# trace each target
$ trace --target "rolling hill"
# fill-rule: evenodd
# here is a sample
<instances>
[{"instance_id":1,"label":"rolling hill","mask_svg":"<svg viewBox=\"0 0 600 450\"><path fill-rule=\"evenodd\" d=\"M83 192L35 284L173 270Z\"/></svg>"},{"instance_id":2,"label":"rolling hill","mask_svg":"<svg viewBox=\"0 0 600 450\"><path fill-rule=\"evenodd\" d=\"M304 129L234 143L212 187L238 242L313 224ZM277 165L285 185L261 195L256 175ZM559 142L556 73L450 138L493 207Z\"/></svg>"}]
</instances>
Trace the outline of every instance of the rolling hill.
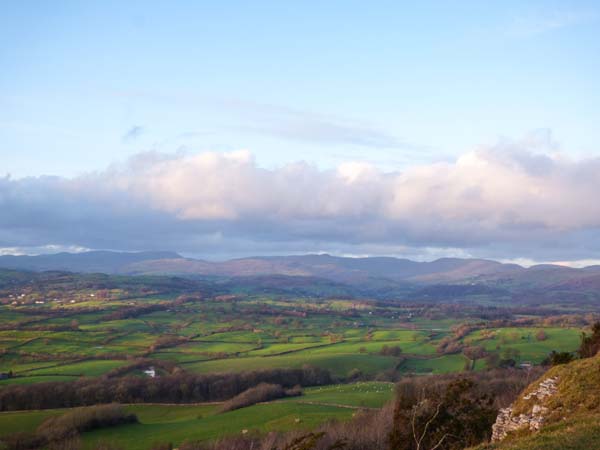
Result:
<instances>
[{"instance_id":1,"label":"rolling hill","mask_svg":"<svg viewBox=\"0 0 600 450\"><path fill-rule=\"evenodd\" d=\"M471 297L530 303L554 303L564 301L596 304L600 299L600 265L579 269L553 265L538 265L527 268L517 265L482 259L444 258L429 262L420 262L390 257L349 258L320 254L285 256L262 256L219 261L210 261L183 257L173 252L150 252L128 253L103 251L32 256L0 256L0 268L35 271L62 271L132 275L169 275L187 278L218 278L236 282L259 289L284 292L292 287L298 292L314 292L328 294L364 296L378 298L403 298L408 296L413 300L450 300Z\"/></svg>"}]
</instances>

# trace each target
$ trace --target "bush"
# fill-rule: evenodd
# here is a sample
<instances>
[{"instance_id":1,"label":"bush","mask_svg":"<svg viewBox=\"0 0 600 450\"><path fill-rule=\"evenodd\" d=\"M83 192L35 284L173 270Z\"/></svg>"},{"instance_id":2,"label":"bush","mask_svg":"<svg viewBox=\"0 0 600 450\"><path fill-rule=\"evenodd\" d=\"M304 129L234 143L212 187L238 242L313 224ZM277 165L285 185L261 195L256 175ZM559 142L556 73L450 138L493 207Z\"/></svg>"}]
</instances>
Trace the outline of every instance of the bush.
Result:
<instances>
[{"instance_id":1,"label":"bush","mask_svg":"<svg viewBox=\"0 0 600 450\"><path fill-rule=\"evenodd\" d=\"M31 433L18 432L3 437L1 443L0 448L8 450L27 450L32 449L39 448L46 444L46 443L43 439L36 435Z\"/></svg>"},{"instance_id":2,"label":"bush","mask_svg":"<svg viewBox=\"0 0 600 450\"><path fill-rule=\"evenodd\" d=\"M549 365L553 366L562 364L566 364L574 360L574 355L569 352L559 352L553 351L542 361L542 365L548 366Z\"/></svg>"},{"instance_id":3,"label":"bush","mask_svg":"<svg viewBox=\"0 0 600 450\"><path fill-rule=\"evenodd\" d=\"M139 419L133 414L127 413L122 406L115 404L110 404L74 409L60 416L48 418L40 424L35 433L17 433L4 437L2 442L7 450L26 450L44 448L51 450L68 450L81 448L79 438L81 432L129 423L137 423Z\"/></svg>"},{"instance_id":4,"label":"bush","mask_svg":"<svg viewBox=\"0 0 600 450\"><path fill-rule=\"evenodd\" d=\"M539 330L536 334L535 336L537 341L543 341L547 339L547 335L544 330Z\"/></svg>"},{"instance_id":5,"label":"bush","mask_svg":"<svg viewBox=\"0 0 600 450\"><path fill-rule=\"evenodd\" d=\"M160 443L158 444L154 444L151 448L150 450L173 450L173 445L170 443Z\"/></svg>"},{"instance_id":6,"label":"bush","mask_svg":"<svg viewBox=\"0 0 600 450\"><path fill-rule=\"evenodd\" d=\"M127 413L121 405L115 404L108 404L82 408L77 408L60 416L47 418L37 429L35 433L50 442L63 440L69 437L75 436L84 431L89 431L100 428L115 426L128 423L138 423L137 415Z\"/></svg>"},{"instance_id":7,"label":"bush","mask_svg":"<svg viewBox=\"0 0 600 450\"><path fill-rule=\"evenodd\" d=\"M399 395L394 416L394 425L391 436L392 449L409 450L424 448L462 449L479 443L488 438L497 412L492 406L491 398L485 394L480 394L476 391L474 381L467 379L456 379L445 385L429 384L420 389L415 389L415 383L400 382L398 388Z\"/></svg>"},{"instance_id":8,"label":"bush","mask_svg":"<svg viewBox=\"0 0 600 450\"><path fill-rule=\"evenodd\" d=\"M225 412L250 406L258 403L265 402L279 398L294 396L298 396L302 394L302 390L299 386L286 390L280 385L262 383L257 386L251 388L234 397L221 405L219 409L220 412Z\"/></svg>"},{"instance_id":9,"label":"bush","mask_svg":"<svg viewBox=\"0 0 600 450\"><path fill-rule=\"evenodd\" d=\"M352 382L360 380L364 378L364 374L363 373L360 369L356 368L354 368L349 371L346 378L347 380Z\"/></svg>"},{"instance_id":10,"label":"bush","mask_svg":"<svg viewBox=\"0 0 600 450\"><path fill-rule=\"evenodd\" d=\"M592 334L589 336L584 333L582 334L580 347L578 351L581 358L588 358L596 355L600 350L600 322L596 322L592 327Z\"/></svg>"},{"instance_id":11,"label":"bush","mask_svg":"<svg viewBox=\"0 0 600 450\"><path fill-rule=\"evenodd\" d=\"M392 356L397 357L401 355L402 351L400 347L396 345L397 346L393 346L383 345L383 346L380 351L380 354L384 356Z\"/></svg>"}]
</instances>

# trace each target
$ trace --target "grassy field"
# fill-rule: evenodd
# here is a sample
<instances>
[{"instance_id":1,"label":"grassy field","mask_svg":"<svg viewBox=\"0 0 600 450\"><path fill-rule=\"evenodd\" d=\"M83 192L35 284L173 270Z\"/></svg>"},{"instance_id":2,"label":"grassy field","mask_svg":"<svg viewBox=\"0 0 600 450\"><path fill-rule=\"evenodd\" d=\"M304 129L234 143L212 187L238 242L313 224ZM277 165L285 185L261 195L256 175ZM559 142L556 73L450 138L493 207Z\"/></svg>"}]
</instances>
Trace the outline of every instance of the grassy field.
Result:
<instances>
[{"instance_id":1,"label":"grassy field","mask_svg":"<svg viewBox=\"0 0 600 450\"><path fill-rule=\"evenodd\" d=\"M504 349L509 348L517 350L520 354L522 360L537 363L541 362L552 350L573 350L578 347L580 340L581 330L572 328L562 328L552 327L540 328L518 327L508 327L506 328L487 330L489 337L485 337L484 331L477 331L469 335L464 341L468 344L475 343L481 345L488 351L496 351L500 352ZM544 331L545 340L539 340L535 337L540 331Z\"/></svg>"},{"instance_id":2,"label":"grassy field","mask_svg":"<svg viewBox=\"0 0 600 450\"><path fill-rule=\"evenodd\" d=\"M366 374L375 374L395 367L399 363L396 358L384 356L363 354L330 353L318 355L307 355L295 354L272 357L248 357L212 360L181 365L187 370L196 373L227 372L236 372L269 368L299 368L306 364L310 364L330 370L335 376L346 376L352 369L357 369Z\"/></svg>"},{"instance_id":3,"label":"grassy field","mask_svg":"<svg viewBox=\"0 0 600 450\"><path fill-rule=\"evenodd\" d=\"M432 373L437 374L455 372L460 372L464 370L467 359L461 355L446 355L429 359L417 359L415 358L409 359L399 367L402 371L410 373Z\"/></svg>"},{"instance_id":4,"label":"grassy field","mask_svg":"<svg viewBox=\"0 0 600 450\"><path fill-rule=\"evenodd\" d=\"M127 406L127 410L136 414L140 423L83 433L83 440L88 448L101 441L109 441L131 450L146 450L156 443L171 442L176 445L186 439L193 440L206 440L229 434L236 434L245 429L251 431L283 431L293 429L310 429L328 420L334 419L343 420L348 419L360 408L379 408L393 397L393 383L363 382L306 389L303 396L274 401L267 404L260 404L221 414L217 413L218 405L135 405ZM36 411L0 413L0 436L17 431L33 431L47 417L62 414L65 410Z\"/></svg>"},{"instance_id":5,"label":"grassy field","mask_svg":"<svg viewBox=\"0 0 600 450\"><path fill-rule=\"evenodd\" d=\"M279 431L285 431L293 429L312 429L317 425L333 418L342 419L349 419L353 413L353 409L334 406L317 405L294 402L274 402L269 404L260 404L222 414L211 414L204 416L201 409L199 413L201 418L186 417L180 420L167 422L151 422L129 425L124 425L116 428L99 430L83 434L83 439L87 448L93 448L94 444L103 441L107 441L132 450L146 450L156 443L172 442L175 446L186 440L207 440L234 434L240 434L244 430L266 432L274 430Z\"/></svg>"},{"instance_id":6,"label":"grassy field","mask_svg":"<svg viewBox=\"0 0 600 450\"><path fill-rule=\"evenodd\" d=\"M574 327L505 326L493 328L493 324L520 323L521 316L501 313L501 320L491 321L488 310L424 305L409 305L331 298L299 298L274 295L180 295L130 287L129 291L118 289L84 289L71 284L66 291L36 291L29 285L22 291L8 290L10 298L0 298L0 374L0 390L11 384L28 384L55 381L74 381L81 377L113 377L117 384L122 376L145 377L144 368L155 365L159 377L186 372L200 374L314 366L330 370L334 385L305 388L303 396L283 399L217 415L217 405L131 405L126 408L138 415L141 423L84 433L83 440L88 449L101 440L109 440L129 449L146 449L156 442L180 443L185 439L210 439L247 430L256 431L307 429L331 419L347 420L360 408L379 408L393 396L393 385L382 380L395 380L407 374L435 374L484 369L502 363L541 362L551 350L573 351L578 347L581 329ZM34 430L47 416L62 414L64 410L0 413L0 435L10 432ZM22 296L39 301L14 301ZM476 353L474 362L466 357ZM449 340L452 345L449 351L445 346Z\"/></svg>"},{"instance_id":7,"label":"grassy field","mask_svg":"<svg viewBox=\"0 0 600 450\"><path fill-rule=\"evenodd\" d=\"M86 308L79 311L71 305L47 305L23 308L0 304L3 328L0 332L0 372L13 372L15 378L0 381L1 384L39 382L84 376L101 376L133 359L142 357L168 361L188 371L202 373L300 367L309 364L331 370L334 375L342 378L355 371L372 376L388 371L427 373L463 371L469 364L461 354L441 355L435 351L442 338L452 336L454 326L475 320L446 317L428 318L399 307L377 308L370 304L340 300L274 299L266 297L243 298L225 302L208 299L177 306L170 306L168 296L126 300L128 302L86 300ZM573 351L579 343L580 329L553 327L544 328L545 340L536 339L541 328L509 327L494 329L476 329L459 340L461 345L483 347L487 353L496 353L501 356L509 349L518 360L539 363L552 350ZM135 317L115 317L120 310L155 307L162 310L144 310ZM385 347L400 347L401 357L383 354ZM470 365L476 370L485 369L486 361L478 360Z\"/></svg>"},{"instance_id":8,"label":"grassy field","mask_svg":"<svg viewBox=\"0 0 600 450\"><path fill-rule=\"evenodd\" d=\"M59 365L37 369L32 369L25 372L28 376L34 377L38 376L59 375L82 376L86 376L91 377L103 375L111 370L128 364L127 360L91 360L89 361L85 361Z\"/></svg>"}]
</instances>

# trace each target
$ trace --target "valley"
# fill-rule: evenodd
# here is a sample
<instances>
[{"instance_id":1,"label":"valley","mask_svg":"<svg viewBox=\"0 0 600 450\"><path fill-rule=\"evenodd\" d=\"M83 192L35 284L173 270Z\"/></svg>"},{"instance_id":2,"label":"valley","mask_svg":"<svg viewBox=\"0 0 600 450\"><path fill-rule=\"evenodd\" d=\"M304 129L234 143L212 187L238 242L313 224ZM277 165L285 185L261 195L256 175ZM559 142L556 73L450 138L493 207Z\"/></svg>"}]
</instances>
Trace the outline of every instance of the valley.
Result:
<instances>
[{"instance_id":1,"label":"valley","mask_svg":"<svg viewBox=\"0 0 600 450\"><path fill-rule=\"evenodd\" d=\"M459 295L451 301L412 299L382 300L307 290L310 278L288 285L256 288L248 279L197 278L168 275L115 275L3 270L0 279L0 421L0 437L16 432L31 433L46 419L65 414L66 406L78 407L117 401L138 418L136 423L81 433L82 446L92 449L106 440L125 449L150 449L157 443L212 440L242 433L259 434L313 429L334 420L347 421L360 414L378 409L394 398L394 383L404 379L504 370L521 372L525 378L536 377L539 364L546 363L551 352L575 352L596 314L588 304L558 303L546 306L493 304L486 297ZM270 400L228 412L219 412L220 404L251 386L272 380L291 389L296 378L303 392L300 396ZM207 385L206 389L197 392L193 386Z\"/></svg>"}]
</instances>

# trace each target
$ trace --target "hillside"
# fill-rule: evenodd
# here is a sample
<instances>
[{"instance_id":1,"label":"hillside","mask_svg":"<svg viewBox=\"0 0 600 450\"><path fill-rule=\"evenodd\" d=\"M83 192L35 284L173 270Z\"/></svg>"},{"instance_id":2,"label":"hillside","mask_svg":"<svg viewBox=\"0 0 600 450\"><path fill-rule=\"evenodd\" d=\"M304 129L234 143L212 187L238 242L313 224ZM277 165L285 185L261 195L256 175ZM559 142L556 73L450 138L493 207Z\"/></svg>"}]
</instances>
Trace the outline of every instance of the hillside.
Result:
<instances>
[{"instance_id":1,"label":"hillside","mask_svg":"<svg viewBox=\"0 0 600 450\"><path fill-rule=\"evenodd\" d=\"M248 286L252 292L266 289L276 293L290 291L288 284L298 293L316 295L338 295L389 300L406 299L413 301L448 301L465 300L497 304L564 305L595 309L600 299L600 266L595 266L579 269L547 264L526 268L516 265L481 259L444 258L429 262L420 262L390 257L347 258L321 254L285 256L261 256L220 261L209 261L183 257L173 252L150 252L126 253L103 251L94 251L74 254L67 253L33 256L0 256L0 268L13 270L48 271L61 271L131 275L164 275L200 279L215 279L235 285Z\"/></svg>"},{"instance_id":2,"label":"hillside","mask_svg":"<svg viewBox=\"0 0 600 450\"><path fill-rule=\"evenodd\" d=\"M501 411L494 427L494 436L500 440L495 443L478 447L478 450L536 450L583 449L588 450L600 448L600 354L595 357L576 361L571 363L554 367L528 387L511 407Z\"/></svg>"},{"instance_id":3,"label":"hillside","mask_svg":"<svg viewBox=\"0 0 600 450\"><path fill-rule=\"evenodd\" d=\"M60 271L114 273L126 273L128 266L142 261L181 258L177 253L171 252L123 252L101 251L92 251L79 253L69 253L65 252L32 256L26 255L0 255L0 268L36 271Z\"/></svg>"},{"instance_id":4,"label":"hillside","mask_svg":"<svg viewBox=\"0 0 600 450\"><path fill-rule=\"evenodd\" d=\"M214 262L182 257L176 253L168 252L145 252L129 253L101 251L78 253L63 253L33 256L0 256L0 268L41 271L50 270L63 270L77 272L96 272L130 274L181 274L237 277L275 275L319 277L342 283L358 284L371 279L385 279L397 282L432 283L462 281L476 277L492 278L525 270L520 266L512 264L503 264L495 261L475 259L444 258L429 262L420 262L390 257L372 257L358 258L338 257L325 254L286 256L261 256ZM563 269L554 265L557 271Z\"/></svg>"}]
</instances>

